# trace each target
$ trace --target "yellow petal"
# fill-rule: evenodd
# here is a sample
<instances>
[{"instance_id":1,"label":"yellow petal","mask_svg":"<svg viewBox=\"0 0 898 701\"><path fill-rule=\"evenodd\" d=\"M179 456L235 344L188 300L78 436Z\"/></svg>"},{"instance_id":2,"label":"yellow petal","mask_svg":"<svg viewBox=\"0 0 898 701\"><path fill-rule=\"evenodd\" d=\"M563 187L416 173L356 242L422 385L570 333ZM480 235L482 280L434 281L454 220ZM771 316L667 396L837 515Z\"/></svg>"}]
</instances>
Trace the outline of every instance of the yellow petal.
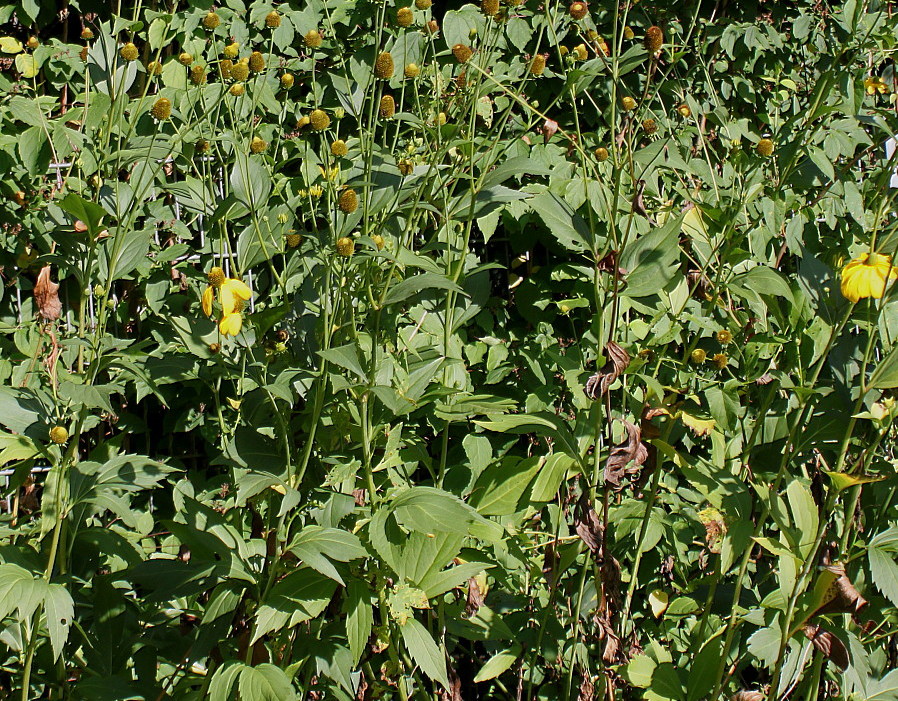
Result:
<instances>
[{"instance_id":1,"label":"yellow petal","mask_svg":"<svg viewBox=\"0 0 898 701\"><path fill-rule=\"evenodd\" d=\"M204 313L208 316L212 316L212 307L214 296L214 289L212 286L208 286L204 291L202 297L202 308Z\"/></svg>"},{"instance_id":2,"label":"yellow petal","mask_svg":"<svg viewBox=\"0 0 898 701\"><path fill-rule=\"evenodd\" d=\"M222 285L232 291L235 296L246 301L250 299L252 295L251 289L242 281L238 279L229 279Z\"/></svg>"},{"instance_id":3,"label":"yellow petal","mask_svg":"<svg viewBox=\"0 0 898 701\"><path fill-rule=\"evenodd\" d=\"M228 279L222 285L220 289L220 301L224 314L231 314L238 310L238 300L249 300L252 294L248 286L240 280L232 279Z\"/></svg>"},{"instance_id":4,"label":"yellow petal","mask_svg":"<svg viewBox=\"0 0 898 701\"><path fill-rule=\"evenodd\" d=\"M242 327L242 315L239 313L228 313L223 316L220 322L219 327L220 332L225 336L236 336L240 331Z\"/></svg>"}]
</instances>

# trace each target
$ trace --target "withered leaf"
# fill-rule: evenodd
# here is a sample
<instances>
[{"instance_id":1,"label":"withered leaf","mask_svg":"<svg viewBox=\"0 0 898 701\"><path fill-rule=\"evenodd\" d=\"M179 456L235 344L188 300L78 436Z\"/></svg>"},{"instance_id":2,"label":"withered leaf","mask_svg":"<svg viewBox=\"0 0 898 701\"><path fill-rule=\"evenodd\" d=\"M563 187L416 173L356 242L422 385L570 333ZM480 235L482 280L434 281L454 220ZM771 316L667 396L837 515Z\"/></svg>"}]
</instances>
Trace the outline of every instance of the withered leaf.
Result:
<instances>
[{"instance_id":1,"label":"withered leaf","mask_svg":"<svg viewBox=\"0 0 898 701\"><path fill-rule=\"evenodd\" d=\"M587 670L583 670L583 677L579 688L578 701L593 701L594 697L594 685Z\"/></svg>"},{"instance_id":2,"label":"withered leaf","mask_svg":"<svg viewBox=\"0 0 898 701\"><path fill-rule=\"evenodd\" d=\"M621 480L625 474L637 472L648 456L648 450L641 440L641 429L636 425L626 420L622 420L628 437L623 442L613 447L605 466L604 474L605 482L616 488L621 487Z\"/></svg>"},{"instance_id":3,"label":"withered leaf","mask_svg":"<svg viewBox=\"0 0 898 701\"><path fill-rule=\"evenodd\" d=\"M484 602L484 597L475 577L468 579L468 588L466 605L464 614L467 619L476 614Z\"/></svg>"},{"instance_id":4,"label":"withered leaf","mask_svg":"<svg viewBox=\"0 0 898 701\"><path fill-rule=\"evenodd\" d=\"M816 649L820 651L823 655L844 670L849 666L850 660L847 649L842 641L834 634L821 628L819 625L809 624L804 626L803 631L806 636L812 643Z\"/></svg>"},{"instance_id":5,"label":"withered leaf","mask_svg":"<svg viewBox=\"0 0 898 701\"><path fill-rule=\"evenodd\" d=\"M601 559L602 555L604 527L598 515L584 493L576 504L574 523L576 532L587 546L594 557Z\"/></svg>"},{"instance_id":6,"label":"withered leaf","mask_svg":"<svg viewBox=\"0 0 898 701\"><path fill-rule=\"evenodd\" d=\"M600 370L588 379L585 389L586 395L594 400L608 392L612 383L620 376L630 363L630 356L622 347L610 340L603 351L607 360Z\"/></svg>"},{"instance_id":7,"label":"withered leaf","mask_svg":"<svg viewBox=\"0 0 898 701\"><path fill-rule=\"evenodd\" d=\"M868 603L861 595L848 577L843 564L833 564L824 568L834 579L828 586L822 596L821 604L812 615L817 615L829 613L848 613L854 615L860 612Z\"/></svg>"},{"instance_id":8,"label":"withered leaf","mask_svg":"<svg viewBox=\"0 0 898 701\"><path fill-rule=\"evenodd\" d=\"M50 276L51 270L50 266L44 266L39 273L34 288L34 295L38 310L40 316L47 321L54 321L60 318L62 310L61 302L58 295L59 284L52 282Z\"/></svg>"},{"instance_id":9,"label":"withered leaf","mask_svg":"<svg viewBox=\"0 0 898 701\"><path fill-rule=\"evenodd\" d=\"M750 691L744 690L738 692L731 697L731 701L764 701L765 696L762 692L756 691Z\"/></svg>"}]
</instances>

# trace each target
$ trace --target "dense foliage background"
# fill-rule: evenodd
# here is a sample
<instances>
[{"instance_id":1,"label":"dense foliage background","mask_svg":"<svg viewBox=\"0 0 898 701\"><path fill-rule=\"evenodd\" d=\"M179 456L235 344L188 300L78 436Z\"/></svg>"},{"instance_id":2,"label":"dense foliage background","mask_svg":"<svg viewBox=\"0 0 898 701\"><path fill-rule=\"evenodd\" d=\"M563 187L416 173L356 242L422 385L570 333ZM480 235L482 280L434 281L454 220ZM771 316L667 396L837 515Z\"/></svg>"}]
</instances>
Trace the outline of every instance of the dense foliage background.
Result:
<instances>
[{"instance_id":1,"label":"dense foliage background","mask_svg":"<svg viewBox=\"0 0 898 701\"><path fill-rule=\"evenodd\" d=\"M895 160L882 146L897 129L894 62L898 28L888 1L554 3L484 0L481 6L353 0L107 3L19 0L0 8L0 350L0 460L6 476L0 525L0 696L25 699L652 699L898 699L898 522L895 389L898 385L898 284L878 296L840 291L840 270L852 259L881 261L860 271L888 282L896 245Z\"/></svg>"}]
</instances>

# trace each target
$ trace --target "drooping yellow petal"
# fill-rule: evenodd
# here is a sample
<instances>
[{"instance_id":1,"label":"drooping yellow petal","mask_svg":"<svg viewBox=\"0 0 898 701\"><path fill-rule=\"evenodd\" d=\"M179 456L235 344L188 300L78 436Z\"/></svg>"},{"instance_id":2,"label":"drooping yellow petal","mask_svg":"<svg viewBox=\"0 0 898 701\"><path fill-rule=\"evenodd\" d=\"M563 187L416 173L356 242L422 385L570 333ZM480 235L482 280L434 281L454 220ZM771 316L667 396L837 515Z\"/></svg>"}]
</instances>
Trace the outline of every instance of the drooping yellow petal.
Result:
<instances>
[{"instance_id":1,"label":"drooping yellow petal","mask_svg":"<svg viewBox=\"0 0 898 701\"><path fill-rule=\"evenodd\" d=\"M227 279L223 283L220 289L220 301L224 314L229 314L237 311L238 304L238 300L249 300L252 295L250 288L240 280L236 279Z\"/></svg>"},{"instance_id":2,"label":"drooping yellow petal","mask_svg":"<svg viewBox=\"0 0 898 701\"><path fill-rule=\"evenodd\" d=\"M240 331L242 327L242 315L239 313L231 313L225 314L220 321L219 329L223 336L236 336Z\"/></svg>"},{"instance_id":3,"label":"drooping yellow petal","mask_svg":"<svg viewBox=\"0 0 898 701\"><path fill-rule=\"evenodd\" d=\"M214 297L214 289L212 286L208 286L204 291L202 295L202 308L206 316L212 316L212 308Z\"/></svg>"},{"instance_id":4,"label":"drooping yellow petal","mask_svg":"<svg viewBox=\"0 0 898 701\"><path fill-rule=\"evenodd\" d=\"M840 289L843 295L853 303L865 298L881 299L884 294L889 280L898 278L898 270L894 267L890 256L875 253L861 255L849 262L842 270Z\"/></svg>"}]
</instances>

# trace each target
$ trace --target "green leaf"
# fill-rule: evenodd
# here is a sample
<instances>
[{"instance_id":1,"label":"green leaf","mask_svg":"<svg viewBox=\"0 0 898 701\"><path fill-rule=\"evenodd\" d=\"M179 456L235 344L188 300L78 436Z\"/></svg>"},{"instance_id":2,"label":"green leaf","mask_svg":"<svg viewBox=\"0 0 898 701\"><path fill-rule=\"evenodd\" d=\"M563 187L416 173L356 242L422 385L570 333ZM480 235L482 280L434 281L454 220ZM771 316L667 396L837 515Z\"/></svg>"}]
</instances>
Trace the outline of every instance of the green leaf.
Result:
<instances>
[{"instance_id":1,"label":"green leaf","mask_svg":"<svg viewBox=\"0 0 898 701\"><path fill-rule=\"evenodd\" d=\"M880 363L871 375L868 389L889 389L898 387L898 344L896 344L885 358Z\"/></svg>"},{"instance_id":2,"label":"green leaf","mask_svg":"<svg viewBox=\"0 0 898 701\"><path fill-rule=\"evenodd\" d=\"M491 680L499 676L509 669L519 657L522 649L520 644L516 643L510 647L495 654L483 665L474 678L475 683Z\"/></svg>"},{"instance_id":3,"label":"green leaf","mask_svg":"<svg viewBox=\"0 0 898 701\"><path fill-rule=\"evenodd\" d=\"M24 47L19 41L12 37L0 37L0 49L3 53L14 54L24 51Z\"/></svg>"},{"instance_id":4,"label":"green leaf","mask_svg":"<svg viewBox=\"0 0 898 701\"><path fill-rule=\"evenodd\" d=\"M645 653L641 653L632 658L622 670L622 676L633 686L640 688L647 688L651 685L652 675L657 665L657 663Z\"/></svg>"},{"instance_id":5,"label":"green leaf","mask_svg":"<svg viewBox=\"0 0 898 701\"><path fill-rule=\"evenodd\" d=\"M559 416L545 412L533 414L509 414L498 416L494 416L489 420L473 422L488 430L504 433L538 433L545 434L559 441L560 445L569 456L579 462L580 456L576 441L569 428Z\"/></svg>"},{"instance_id":6,"label":"green leaf","mask_svg":"<svg viewBox=\"0 0 898 701\"><path fill-rule=\"evenodd\" d=\"M257 610L256 625L251 642L254 643L268 632L292 628L301 623L316 617L322 613L330 602L337 585L334 581L309 568L301 568L291 572L274 585L263 603Z\"/></svg>"},{"instance_id":7,"label":"green leaf","mask_svg":"<svg viewBox=\"0 0 898 701\"><path fill-rule=\"evenodd\" d=\"M351 343L339 347L318 351L318 355L330 363L351 371L363 381L367 380L367 374L363 368L359 359L357 343Z\"/></svg>"},{"instance_id":8,"label":"green leaf","mask_svg":"<svg viewBox=\"0 0 898 701\"><path fill-rule=\"evenodd\" d=\"M231 697L231 691L239 675L247 667L243 663L232 660L228 660L221 666L216 669L209 687L209 695L210 701L230 701Z\"/></svg>"},{"instance_id":9,"label":"green leaf","mask_svg":"<svg viewBox=\"0 0 898 701\"><path fill-rule=\"evenodd\" d=\"M244 154L238 152L234 166L231 173L230 182L232 190L239 202L244 204L250 211L263 207L272 187L271 178L267 170L263 165L261 158L251 158Z\"/></svg>"},{"instance_id":10,"label":"green leaf","mask_svg":"<svg viewBox=\"0 0 898 701\"><path fill-rule=\"evenodd\" d=\"M409 618L404 625L399 628L405 645L412 658L429 678L442 684L445 689L449 687L445 658L443 652L423 625L414 618Z\"/></svg>"},{"instance_id":11,"label":"green leaf","mask_svg":"<svg viewBox=\"0 0 898 701\"><path fill-rule=\"evenodd\" d=\"M15 57L16 70L20 72L23 78L28 79L34 78L40 71L40 65L33 54L21 53Z\"/></svg>"},{"instance_id":12,"label":"green leaf","mask_svg":"<svg viewBox=\"0 0 898 701\"><path fill-rule=\"evenodd\" d=\"M367 645L373 626L373 614L370 591L366 582L353 578L348 584L343 609L346 616L346 622L347 638L353 659L353 664L357 665Z\"/></svg>"},{"instance_id":13,"label":"green leaf","mask_svg":"<svg viewBox=\"0 0 898 701\"><path fill-rule=\"evenodd\" d=\"M413 530L423 533L445 532L467 534L469 525L475 520L475 512L454 495L435 488L418 486L401 493L390 505L391 509L400 523Z\"/></svg>"},{"instance_id":14,"label":"green leaf","mask_svg":"<svg viewBox=\"0 0 898 701\"><path fill-rule=\"evenodd\" d=\"M65 211L70 214L77 220L81 220L87 225L89 233L95 236L100 232L100 224L106 213L104 209L98 204L89 201L80 196L75 193L69 193L57 203Z\"/></svg>"},{"instance_id":15,"label":"green leaf","mask_svg":"<svg viewBox=\"0 0 898 701\"><path fill-rule=\"evenodd\" d=\"M499 516L512 514L518 510L519 503L532 480L541 469L542 459L537 456L520 461L514 458L505 460L501 465L489 467L481 474L472 491L470 502L481 514Z\"/></svg>"},{"instance_id":16,"label":"green leaf","mask_svg":"<svg viewBox=\"0 0 898 701\"><path fill-rule=\"evenodd\" d=\"M569 470L574 466L575 462L571 457L563 453L553 453L546 458L535 479L530 494L530 501L536 503L549 502L554 500Z\"/></svg>"},{"instance_id":17,"label":"green leaf","mask_svg":"<svg viewBox=\"0 0 898 701\"><path fill-rule=\"evenodd\" d=\"M548 190L528 200L528 204L540 217L549 229L551 235L565 248L572 251L582 251L590 248L590 243L592 236L587 223L563 200Z\"/></svg>"},{"instance_id":18,"label":"green leaf","mask_svg":"<svg viewBox=\"0 0 898 701\"><path fill-rule=\"evenodd\" d=\"M679 255L678 239L684 214L670 218L661 226L638 238L632 245L628 245L621 255L619 265L629 272L624 277L626 284L622 289L622 294L631 298L638 298L656 294L670 282L676 274Z\"/></svg>"},{"instance_id":19,"label":"green leaf","mask_svg":"<svg viewBox=\"0 0 898 701\"><path fill-rule=\"evenodd\" d=\"M319 572L341 584L345 584L335 567L331 564L330 559L343 562L368 556L367 552L356 535L336 528L325 528L315 525L309 525L304 528L294 539L288 548L301 560Z\"/></svg>"},{"instance_id":20,"label":"green leaf","mask_svg":"<svg viewBox=\"0 0 898 701\"><path fill-rule=\"evenodd\" d=\"M895 560L895 553L886 551L875 547L868 547L868 560L872 581L880 591L885 596L891 601L893 605L898 606L898 564Z\"/></svg>"},{"instance_id":21,"label":"green leaf","mask_svg":"<svg viewBox=\"0 0 898 701\"><path fill-rule=\"evenodd\" d=\"M240 673L238 687L242 701L287 701L295 698L295 692L289 679L284 671L275 665L268 663L264 663L256 667L244 667Z\"/></svg>"},{"instance_id":22,"label":"green leaf","mask_svg":"<svg viewBox=\"0 0 898 701\"><path fill-rule=\"evenodd\" d=\"M384 300L384 305L396 304L412 297L418 297L423 290L434 289L451 290L464 295L464 290L447 277L434 273L426 272L405 279L400 282L390 289Z\"/></svg>"},{"instance_id":23,"label":"green leaf","mask_svg":"<svg viewBox=\"0 0 898 701\"><path fill-rule=\"evenodd\" d=\"M63 646L67 640L74 616L74 604L71 596L65 587L59 584L48 584L44 601L45 613L54 660L58 659L62 653Z\"/></svg>"}]
</instances>

